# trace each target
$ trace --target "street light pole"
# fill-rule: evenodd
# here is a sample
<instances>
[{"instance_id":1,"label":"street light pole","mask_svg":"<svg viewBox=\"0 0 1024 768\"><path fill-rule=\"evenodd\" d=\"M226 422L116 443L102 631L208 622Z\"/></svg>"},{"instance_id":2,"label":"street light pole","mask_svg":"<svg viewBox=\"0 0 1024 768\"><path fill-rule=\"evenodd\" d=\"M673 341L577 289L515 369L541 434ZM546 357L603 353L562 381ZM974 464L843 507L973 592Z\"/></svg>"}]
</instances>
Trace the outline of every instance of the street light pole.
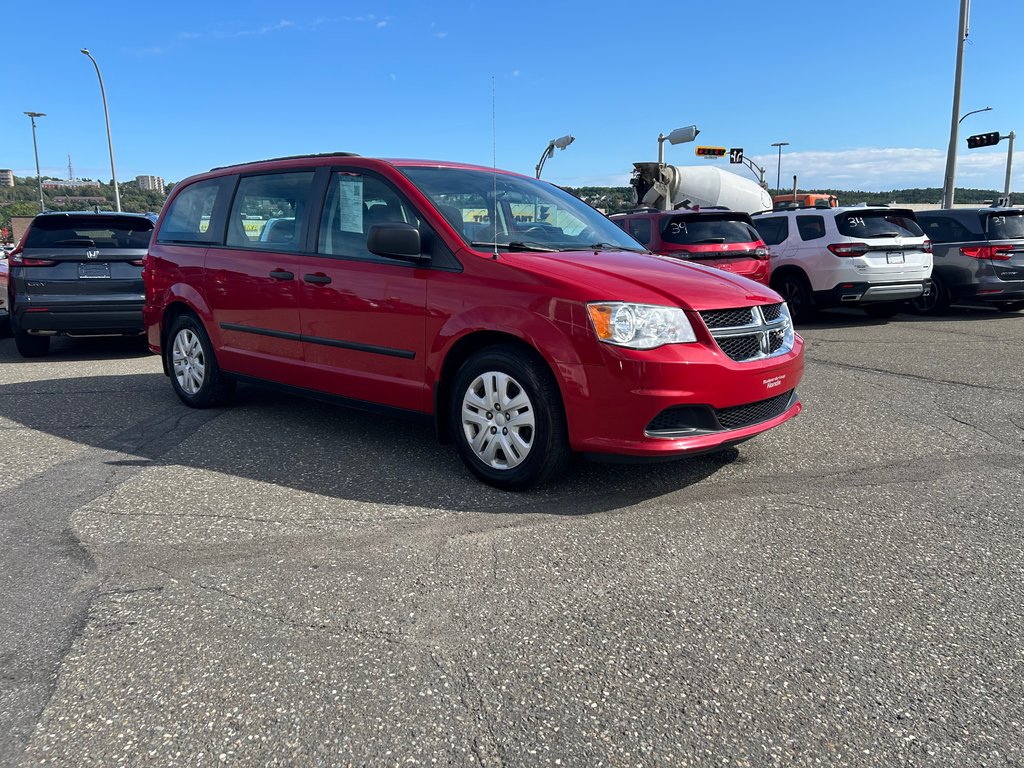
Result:
<instances>
[{"instance_id":1,"label":"street light pole","mask_svg":"<svg viewBox=\"0 0 1024 768\"><path fill-rule=\"evenodd\" d=\"M556 148L563 150L571 144L576 139L571 135L566 135L559 138L550 140L535 169L537 179L541 179L541 171L546 160L552 157Z\"/></svg>"},{"instance_id":2,"label":"street light pole","mask_svg":"<svg viewBox=\"0 0 1024 768\"><path fill-rule=\"evenodd\" d=\"M943 202L943 208L948 209L952 208L954 203L954 195L957 148L960 106L964 43L969 33L969 10L970 0L961 0L958 33L958 40L954 86L950 135L944 181Z\"/></svg>"},{"instance_id":3,"label":"street light pole","mask_svg":"<svg viewBox=\"0 0 1024 768\"><path fill-rule=\"evenodd\" d=\"M671 197L672 191L667 180L664 159L664 144L665 140L674 145L693 141L700 132L696 125L692 125L675 129L666 136L663 132L658 135L658 179L654 187L660 191L662 200L662 210L671 210Z\"/></svg>"},{"instance_id":4,"label":"street light pole","mask_svg":"<svg viewBox=\"0 0 1024 768\"><path fill-rule=\"evenodd\" d=\"M776 194L781 194L780 183L781 161L782 146L788 146L790 142L778 142L770 144L773 147L778 147L777 179L776 190Z\"/></svg>"},{"instance_id":5,"label":"street light pole","mask_svg":"<svg viewBox=\"0 0 1024 768\"><path fill-rule=\"evenodd\" d=\"M121 213L121 205L118 182L117 183L115 164L110 125L109 114L103 81L98 64L87 48L82 48L81 53L87 56L93 63L98 77L105 117L111 168L113 188L114 187L116 210Z\"/></svg>"},{"instance_id":6,"label":"street light pole","mask_svg":"<svg viewBox=\"0 0 1024 768\"><path fill-rule=\"evenodd\" d=\"M35 118L45 116L45 113L27 111L23 113L31 118L34 153L37 172L37 180L39 196L40 213L45 211L42 185L41 184L41 176L36 137L36 125Z\"/></svg>"},{"instance_id":7,"label":"street light pole","mask_svg":"<svg viewBox=\"0 0 1024 768\"><path fill-rule=\"evenodd\" d=\"M992 106L988 106L981 109L971 111L963 115L958 121L958 125L962 123L965 118L978 113L990 111L992 110Z\"/></svg>"}]
</instances>

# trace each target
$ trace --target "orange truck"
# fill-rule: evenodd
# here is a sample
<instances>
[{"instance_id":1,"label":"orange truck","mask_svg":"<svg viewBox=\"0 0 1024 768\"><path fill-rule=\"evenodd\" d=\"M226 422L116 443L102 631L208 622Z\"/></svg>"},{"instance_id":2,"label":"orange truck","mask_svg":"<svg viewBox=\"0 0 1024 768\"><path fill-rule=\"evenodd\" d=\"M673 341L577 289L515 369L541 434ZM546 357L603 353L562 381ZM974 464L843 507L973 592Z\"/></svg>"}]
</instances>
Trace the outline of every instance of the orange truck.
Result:
<instances>
[{"instance_id":1,"label":"orange truck","mask_svg":"<svg viewBox=\"0 0 1024 768\"><path fill-rule=\"evenodd\" d=\"M785 193L773 195L773 208L777 209L781 207L806 207L813 208L834 207L838 207L838 198L834 195L819 193Z\"/></svg>"}]
</instances>

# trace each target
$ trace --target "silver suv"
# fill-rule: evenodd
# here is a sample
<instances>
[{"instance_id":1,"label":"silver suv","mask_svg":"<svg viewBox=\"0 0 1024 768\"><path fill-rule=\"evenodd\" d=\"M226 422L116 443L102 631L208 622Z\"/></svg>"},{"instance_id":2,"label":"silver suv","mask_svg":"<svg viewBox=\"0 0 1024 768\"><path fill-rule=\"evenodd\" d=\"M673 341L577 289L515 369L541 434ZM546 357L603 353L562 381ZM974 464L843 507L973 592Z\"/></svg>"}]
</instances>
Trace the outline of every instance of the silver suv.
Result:
<instances>
[{"instance_id":1,"label":"silver suv","mask_svg":"<svg viewBox=\"0 0 1024 768\"><path fill-rule=\"evenodd\" d=\"M929 294L913 301L914 310L927 314L941 313L953 302L984 303L1006 312L1024 309L1024 208L989 207L923 211L918 213L918 220L925 233L933 242L935 265L931 278L932 288Z\"/></svg>"},{"instance_id":2,"label":"silver suv","mask_svg":"<svg viewBox=\"0 0 1024 768\"><path fill-rule=\"evenodd\" d=\"M832 306L861 306L869 316L881 318L891 317L899 311L901 301L919 297L927 292L932 269L931 243L922 231L912 211L881 206L850 206L834 208L800 208L767 212L752 216L754 225L771 251L771 286L787 300L792 315L797 322L806 322L817 308Z\"/></svg>"}]
</instances>

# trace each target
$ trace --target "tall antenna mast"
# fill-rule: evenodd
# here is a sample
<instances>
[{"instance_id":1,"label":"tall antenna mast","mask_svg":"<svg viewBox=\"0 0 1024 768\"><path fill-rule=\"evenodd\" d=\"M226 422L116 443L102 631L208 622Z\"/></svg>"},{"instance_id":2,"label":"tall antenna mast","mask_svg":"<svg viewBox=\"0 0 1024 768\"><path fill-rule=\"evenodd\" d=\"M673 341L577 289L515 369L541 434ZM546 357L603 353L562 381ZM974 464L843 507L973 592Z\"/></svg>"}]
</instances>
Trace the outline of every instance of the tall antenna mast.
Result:
<instances>
[{"instance_id":1,"label":"tall antenna mast","mask_svg":"<svg viewBox=\"0 0 1024 768\"><path fill-rule=\"evenodd\" d=\"M71 156L69 153L68 158L68 179L72 182L74 179L73 170Z\"/></svg>"}]
</instances>

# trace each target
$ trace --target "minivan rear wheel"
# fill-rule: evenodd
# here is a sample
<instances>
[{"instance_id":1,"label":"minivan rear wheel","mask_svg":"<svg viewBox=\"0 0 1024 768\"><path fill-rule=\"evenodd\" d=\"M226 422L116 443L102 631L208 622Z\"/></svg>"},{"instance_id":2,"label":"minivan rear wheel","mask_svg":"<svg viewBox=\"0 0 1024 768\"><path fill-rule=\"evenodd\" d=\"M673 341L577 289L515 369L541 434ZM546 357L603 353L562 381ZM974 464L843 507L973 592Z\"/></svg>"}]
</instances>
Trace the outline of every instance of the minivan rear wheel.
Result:
<instances>
[{"instance_id":1,"label":"minivan rear wheel","mask_svg":"<svg viewBox=\"0 0 1024 768\"><path fill-rule=\"evenodd\" d=\"M185 404L195 408L207 408L225 402L234 391L234 381L224 376L218 366L211 342L201 322L193 314L183 314L175 320L168 335L168 341L163 351L174 391Z\"/></svg>"},{"instance_id":2,"label":"minivan rear wheel","mask_svg":"<svg viewBox=\"0 0 1024 768\"><path fill-rule=\"evenodd\" d=\"M523 490L555 478L566 470L572 458L568 440L564 410L556 382L543 362L527 352L512 346L503 345L486 348L469 358L460 368L453 381L449 406L450 431L461 458L472 473L490 485L507 490Z\"/></svg>"}]
</instances>

